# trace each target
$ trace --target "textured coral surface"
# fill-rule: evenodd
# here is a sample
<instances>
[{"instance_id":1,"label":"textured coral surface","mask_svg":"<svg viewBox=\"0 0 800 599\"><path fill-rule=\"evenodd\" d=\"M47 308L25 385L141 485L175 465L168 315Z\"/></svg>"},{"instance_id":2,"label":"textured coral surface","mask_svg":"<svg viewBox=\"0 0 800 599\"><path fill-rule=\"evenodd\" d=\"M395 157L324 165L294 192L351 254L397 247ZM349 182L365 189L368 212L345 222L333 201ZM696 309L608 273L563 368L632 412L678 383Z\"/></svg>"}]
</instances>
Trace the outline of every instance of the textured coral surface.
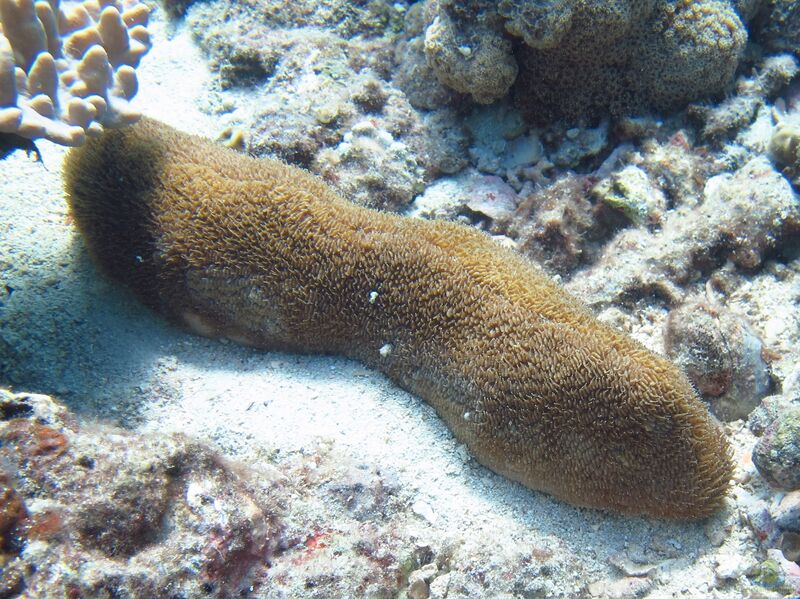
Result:
<instances>
[{"instance_id":1,"label":"textured coral surface","mask_svg":"<svg viewBox=\"0 0 800 599\"><path fill-rule=\"evenodd\" d=\"M4 566L0 576L6 589L13 583L29 597L148 597L209 595L230 596L258 584L280 540L280 485L269 482L269 472L253 472L226 461L209 448L178 435L135 435L121 429L99 425L79 425L72 414L62 405L43 395L15 394L0 389L3 499L0 503L3 535L12 534L13 542L3 543Z\"/></svg>"},{"instance_id":2,"label":"textured coral surface","mask_svg":"<svg viewBox=\"0 0 800 599\"><path fill-rule=\"evenodd\" d=\"M306 173L274 161L256 161L147 119L126 131L111 133L70 153L65 168L66 191L72 213L94 259L105 272L134 291L147 304L198 333L271 349L344 353L377 368L430 403L481 463L522 483L577 504L679 519L701 519L720 509L732 473L727 444L678 368L596 320L579 304L520 258L467 227L405 218L353 206Z\"/></svg>"},{"instance_id":3,"label":"textured coral surface","mask_svg":"<svg viewBox=\"0 0 800 599\"><path fill-rule=\"evenodd\" d=\"M580 117L605 113L621 114L652 108L663 110L674 109L694 99L722 93L731 82L747 38L746 27L732 2L717 0L667 2L658 0L588 1L565 0L542 2L504 0L498 3L475 0L467 3L440 0L429 3L432 21L425 32L426 57L440 81L458 91L470 94L476 101L488 103L503 97L519 77L514 94L531 119L541 122L552 116Z\"/></svg>"}]
</instances>

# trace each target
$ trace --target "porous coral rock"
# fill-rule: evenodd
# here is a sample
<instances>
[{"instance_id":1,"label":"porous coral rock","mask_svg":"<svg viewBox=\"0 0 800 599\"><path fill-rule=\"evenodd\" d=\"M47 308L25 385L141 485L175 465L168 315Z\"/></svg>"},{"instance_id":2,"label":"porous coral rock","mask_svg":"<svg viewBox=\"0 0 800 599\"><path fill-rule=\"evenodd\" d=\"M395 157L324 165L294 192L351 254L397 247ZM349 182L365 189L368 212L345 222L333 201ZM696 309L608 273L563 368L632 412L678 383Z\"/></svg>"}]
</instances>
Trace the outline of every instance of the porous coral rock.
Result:
<instances>
[{"instance_id":1,"label":"porous coral rock","mask_svg":"<svg viewBox=\"0 0 800 599\"><path fill-rule=\"evenodd\" d=\"M441 83L437 78L433 69L426 60L424 47L425 43L423 32L418 32L416 36L407 31L407 38L398 42L394 55L397 65L392 78L393 83L401 89L412 106L419 109L428 110L454 103L459 95L455 91ZM420 7L421 3L413 6Z\"/></svg>"},{"instance_id":2,"label":"porous coral rock","mask_svg":"<svg viewBox=\"0 0 800 599\"><path fill-rule=\"evenodd\" d=\"M717 142L751 123L756 117L760 108L766 105L767 100L787 85L796 75L799 69L798 60L788 53L775 56L768 56L758 65L756 73L752 76L739 78L736 83L736 94L715 105L690 105L689 110L690 115L700 120L702 125L701 136ZM752 142L744 145L753 146ZM763 147L757 149L763 152Z\"/></svg>"},{"instance_id":3,"label":"porous coral rock","mask_svg":"<svg viewBox=\"0 0 800 599\"><path fill-rule=\"evenodd\" d=\"M237 0L237 4L241 4L250 8L257 8L263 22L277 28L293 27L297 26L329 29L342 38L365 37L375 37L398 31L402 27L404 16L409 4L406 0L395 1L379 0L359 0L355 1L333 0L296 0L288 4L283 0Z\"/></svg>"},{"instance_id":4,"label":"porous coral rock","mask_svg":"<svg viewBox=\"0 0 800 599\"><path fill-rule=\"evenodd\" d=\"M778 414L786 410L791 405L791 400L784 395L772 395L763 398L758 407L751 412L747 420L748 427L753 434L757 436L761 436L769 425L777 418Z\"/></svg>"},{"instance_id":5,"label":"porous coral rock","mask_svg":"<svg viewBox=\"0 0 800 599\"><path fill-rule=\"evenodd\" d=\"M418 165L413 154L406 145L393 139L389 133L377 129L370 121L366 120L355 124L351 131L345 134L342 142L334 148L320 151L312 168L340 190L346 197L359 204L371 207L396 211L405 206L424 189L423 169Z\"/></svg>"},{"instance_id":6,"label":"porous coral rock","mask_svg":"<svg viewBox=\"0 0 800 599\"><path fill-rule=\"evenodd\" d=\"M518 250L551 271L563 275L570 273L581 264L591 262L599 247L598 241L606 230L598 220L595 206L590 202L588 194L590 184L587 178L573 174L564 176L546 187L529 194L519 205L507 227L495 228L494 232L502 233L515 240Z\"/></svg>"},{"instance_id":7,"label":"porous coral rock","mask_svg":"<svg viewBox=\"0 0 800 599\"><path fill-rule=\"evenodd\" d=\"M524 171L537 163L544 158L544 148L538 131L530 129L526 124L520 112L507 102L497 102L491 105L475 107L465 120L466 129L471 136L471 144L469 148L469 154L473 164L481 171L506 177L512 181Z\"/></svg>"},{"instance_id":8,"label":"porous coral rock","mask_svg":"<svg viewBox=\"0 0 800 599\"><path fill-rule=\"evenodd\" d=\"M573 3L568 0L547 0L543 2L522 2L511 0L501 0L498 4L497 10L506 20L504 24L506 30L514 36L523 38L526 44L533 48L551 48L559 44L572 25L572 19L574 15Z\"/></svg>"},{"instance_id":9,"label":"porous coral rock","mask_svg":"<svg viewBox=\"0 0 800 599\"><path fill-rule=\"evenodd\" d=\"M0 136L11 134L29 139L44 138L59 144L74 146L84 142L86 135L98 135L104 127L118 127L134 123L140 115L128 104L137 91L136 67L151 45L146 27L149 9L135 0L88 0L62 8L57 0L36 3L32 0L1 0L0 5Z\"/></svg>"},{"instance_id":10,"label":"porous coral rock","mask_svg":"<svg viewBox=\"0 0 800 599\"><path fill-rule=\"evenodd\" d=\"M598 127L583 127L557 128L551 132L546 141L550 145L555 147L551 153L551 158L555 165L564 168L576 168L582 163L599 155L605 148L608 142L609 126L608 122L604 121Z\"/></svg>"},{"instance_id":11,"label":"porous coral rock","mask_svg":"<svg viewBox=\"0 0 800 599\"><path fill-rule=\"evenodd\" d=\"M798 189L800 189L800 112L793 112L790 118L784 117L780 119L774 128L769 143L769 154Z\"/></svg>"},{"instance_id":12,"label":"porous coral rock","mask_svg":"<svg viewBox=\"0 0 800 599\"><path fill-rule=\"evenodd\" d=\"M662 191L651 183L646 173L639 166L629 165L602 180L592 188L592 194L601 202L610 208L618 211L628 220L636 225L648 224L652 225L660 223L662 214L666 207L666 200Z\"/></svg>"},{"instance_id":13,"label":"porous coral rock","mask_svg":"<svg viewBox=\"0 0 800 599\"><path fill-rule=\"evenodd\" d=\"M468 28L458 26L453 17L445 12L440 12L426 30L424 49L428 62L441 82L459 92L470 94L475 101L482 104L489 104L504 96L517 76L517 64L511 54L511 43L497 31L497 27L477 23ZM442 5L451 4L443 1Z\"/></svg>"},{"instance_id":14,"label":"porous coral rock","mask_svg":"<svg viewBox=\"0 0 800 599\"><path fill-rule=\"evenodd\" d=\"M685 130L679 130L663 141L652 138L646 139L638 152L624 158L642 168L656 187L662 191L667 199L667 203L669 208L693 207L702 202L705 183L712 175L719 174L722 167L718 162L710 160L703 147L697 148L692 146Z\"/></svg>"},{"instance_id":15,"label":"porous coral rock","mask_svg":"<svg viewBox=\"0 0 800 599\"><path fill-rule=\"evenodd\" d=\"M425 177L459 170L466 163L460 153L459 124L448 111L417 112L392 78L400 27L407 9L405 3L372 2L354 5L346 2L305 3L284 11L283 2L245 3L218 0L191 6L186 19L202 48L210 54L212 70L218 73L217 83L224 89L216 96L214 109L225 114L225 124L249 131L248 151L256 155L271 155L325 175L328 181L359 201L375 195L370 205L398 209L420 189L420 168ZM344 136L365 122L371 123L380 139L392 137L390 147L376 147L356 157ZM348 176L341 176L328 167L337 160L348 167ZM387 172L394 173L387 185L379 178ZM412 64L407 77L417 79ZM376 16L387 12L395 16L387 19Z\"/></svg>"},{"instance_id":16,"label":"porous coral rock","mask_svg":"<svg viewBox=\"0 0 800 599\"><path fill-rule=\"evenodd\" d=\"M767 46L770 50L777 51L791 52L800 57L800 5L794 0L764 0L763 15L759 20L756 39Z\"/></svg>"}]
</instances>

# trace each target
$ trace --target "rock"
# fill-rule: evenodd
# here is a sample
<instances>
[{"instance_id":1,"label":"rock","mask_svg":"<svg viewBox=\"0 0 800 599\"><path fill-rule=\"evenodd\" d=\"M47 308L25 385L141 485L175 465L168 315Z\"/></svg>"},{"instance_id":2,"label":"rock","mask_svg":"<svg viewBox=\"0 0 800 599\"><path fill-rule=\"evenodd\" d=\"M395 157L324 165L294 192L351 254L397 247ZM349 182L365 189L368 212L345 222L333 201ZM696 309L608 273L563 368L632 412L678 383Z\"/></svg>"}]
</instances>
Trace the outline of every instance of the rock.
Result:
<instances>
[{"instance_id":1,"label":"rock","mask_svg":"<svg viewBox=\"0 0 800 599\"><path fill-rule=\"evenodd\" d=\"M450 574L446 573L433 579L430 585L430 599L445 599L448 594L448 588L450 584Z\"/></svg>"},{"instance_id":2,"label":"rock","mask_svg":"<svg viewBox=\"0 0 800 599\"><path fill-rule=\"evenodd\" d=\"M759 405L760 400L769 390L771 384L768 367L762 357L762 342L746 321L721 306L702 301L690 301L678 308L670 311L665 328L665 348L670 358L683 368L692 382L709 402L715 415L722 420L729 421L745 418Z\"/></svg>"},{"instance_id":3,"label":"rock","mask_svg":"<svg viewBox=\"0 0 800 599\"><path fill-rule=\"evenodd\" d=\"M784 395L788 398L795 400L800 400L800 363L796 363L783 381L782 390Z\"/></svg>"},{"instance_id":4,"label":"rock","mask_svg":"<svg viewBox=\"0 0 800 599\"><path fill-rule=\"evenodd\" d=\"M418 570L413 572L409 575L408 590L408 596L412 599L428 599L430 595L429 583L436 575L438 571L436 564L432 563L424 566Z\"/></svg>"},{"instance_id":5,"label":"rock","mask_svg":"<svg viewBox=\"0 0 800 599\"><path fill-rule=\"evenodd\" d=\"M398 483L393 478L391 471L382 470L380 473L364 464L359 467L352 468L345 471L338 477L326 485L329 493L346 508L351 515L358 521L381 519L389 509L388 504L399 491Z\"/></svg>"},{"instance_id":6,"label":"rock","mask_svg":"<svg viewBox=\"0 0 800 599\"><path fill-rule=\"evenodd\" d=\"M624 554L614 554L609 560L611 564L627 576L634 576L638 577L647 576L651 574L657 569L657 565L646 563L639 563L639 560L635 561Z\"/></svg>"},{"instance_id":7,"label":"rock","mask_svg":"<svg viewBox=\"0 0 800 599\"><path fill-rule=\"evenodd\" d=\"M434 510L428 502L422 499L416 499L411 506L412 511L420 517L429 523L434 524L438 519Z\"/></svg>"},{"instance_id":8,"label":"rock","mask_svg":"<svg viewBox=\"0 0 800 599\"><path fill-rule=\"evenodd\" d=\"M414 197L424 189L424 170L418 163L414 154L407 144L397 140L387 131L378 128L367 119L355 123L350 131L344 134L342 142L335 147L320 151L313 167L323 178L332 183L346 197L358 204L390 211L397 211L412 201Z\"/></svg>"},{"instance_id":9,"label":"rock","mask_svg":"<svg viewBox=\"0 0 800 599\"><path fill-rule=\"evenodd\" d=\"M635 225L652 224L659 223L666 206L666 199L663 192L651 183L645 171L635 165L629 165L605 178L592 188L592 195L608 207L619 212L629 221Z\"/></svg>"},{"instance_id":10,"label":"rock","mask_svg":"<svg viewBox=\"0 0 800 599\"><path fill-rule=\"evenodd\" d=\"M800 489L786 494L781 500L777 507L772 511L772 515L777 525L783 530L800 533Z\"/></svg>"},{"instance_id":11,"label":"rock","mask_svg":"<svg viewBox=\"0 0 800 599\"><path fill-rule=\"evenodd\" d=\"M598 217L598 208L587 198L587 190L590 186L588 178L580 175L567 174L546 187L538 190L523 198L506 228L493 227L493 232L505 234L515 240L519 251L547 269L561 275L567 275L581 265L590 262L597 252L600 243L607 234L609 229Z\"/></svg>"},{"instance_id":12,"label":"rock","mask_svg":"<svg viewBox=\"0 0 800 599\"><path fill-rule=\"evenodd\" d=\"M784 395L774 395L763 398L760 405L752 411L748 418L748 427L754 435L761 436L769 425L776 419L780 412L787 409L791 404L791 400Z\"/></svg>"},{"instance_id":13,"label":"rock","mask_svg":"<svg viewBox=\"0 0 800 599\"><path fill-rule=\"evenodd\" d=\"M756 498L749 494L745 493L738 498L738 503L746 521L752 530L754 535L764 547L774 547L780 535L780 531L777 526L769 510L769 506L764 500Z\"/></svg>"},{"instance_id":14,"label":"rock","mask_svg":"<svg viewBox=\"0 0 800 599\"><path fill-rule=\"evenodd\" d=\"M587 588L590 596L606 599L631 599L644 596L651 588L653 584L652 580L647 578L631 577L625 577L621 579L613 581L600 581L589 584Z\"/></svg>"},{"instance_id":15,"label":"rock","mask_svg":"<svg viewBox=\"0 0 800 599\"><path fill-rule=\"evenodd\" d=\"M772 424L768 426L763 435L756 445L753 452L753 461L760 474L772 484L781 488L788 490L800 489L800 406L793 406L780 414Z\"/></svg>"},{"instance_id":16,"label":"rock","mask_svg":"<svg viewBox=\"0 0 800 599\"><path fill-rule=\"evenodd\" d=\"M784 558L780 550L770 548L767 552L767 559L757 564L747 572L747 576L753 580L756 584L766 589L780 593L785 596L800 593L800 566Z\"/></svg>"},{"instance_id":17,"label":"rock","mask_svg":"<svg viewBox=\"0 0 800 599\"><path fill-rule=\"evenodd\" d=\"M469 153L474 163L480 171L495 174L503 174L506 169L529 163L537 162L541 158L543 151L541 143L535 134L525 135L527 128L520 113L504 101L492 105L476 107L466 119L466 128L472 138L472 143L469 149Z\"/></svg>"},{"instance_id":18,"label":"rock","mask_svg":"<svg viewBox=\"0 0 800 599\"><path fill-rule=\"evenodd\" d=\"M463 216L473 222L486 225L493 230L512 218L519 199L514 190L498 176L486 175L472 169L468 169L456 176L441 178L429 186L414 202L413 215L429 218L437 218L456 219Z\"/></svg>"},{"instance_id":19,"label":"rock","mask_svg":"<svg viewBox=\"0 0 800 599\"><path fill-rule=\"evenodd\" d=\"M780 542L780 548L785 558L790 561L795 562L800 562L800 534L792 532L786 532L782 534Z\"/></svg>"},{"instance_id":20,"label":"rock","mask_svg":"<svg viewBox=\"0 0 800 599\"><path fill-rule=\"evenodd\" d=\"M610 243L606 243L598 260L566 284L567 290L580 297L596 310L644 297L656 297L671 306L680 305L684 300L681 287L696 281L701 275L724 267L729 261L743 271L752 271L760 266L767 255L792 239L800 229L800 207L788 181L770 165L765 157L756 157L731 174L718 175L709 179L704 188L704 201L695 207L667 212L660 231L650 232L641 227L623 229Z\"/></svg>"},{"instance_id":21,"label":"rock","mask_svg":"<svg viewBox=\"0 0 800 599\"><path fill-rule=\"evenodd\" d=\"M608 144L609 123L605 121L596 128L573 128L566 130L563 139L551 157L554 164L566 168L574 168L584 161L599 155Z\"/></svg>"},{"instance_id":22,"label":"rock","mask_svg":"<svg viewBox=\"0 0 800 599\"><path fill-rule=\"evenodd\" d=\"M735 579L742 575L751 567L755 565L755 561L752 557L736 554L721 554L716 557L716 566L714 570L715 575L718 579L723 581L728 580Z\"/></svg>"}]
</instances>

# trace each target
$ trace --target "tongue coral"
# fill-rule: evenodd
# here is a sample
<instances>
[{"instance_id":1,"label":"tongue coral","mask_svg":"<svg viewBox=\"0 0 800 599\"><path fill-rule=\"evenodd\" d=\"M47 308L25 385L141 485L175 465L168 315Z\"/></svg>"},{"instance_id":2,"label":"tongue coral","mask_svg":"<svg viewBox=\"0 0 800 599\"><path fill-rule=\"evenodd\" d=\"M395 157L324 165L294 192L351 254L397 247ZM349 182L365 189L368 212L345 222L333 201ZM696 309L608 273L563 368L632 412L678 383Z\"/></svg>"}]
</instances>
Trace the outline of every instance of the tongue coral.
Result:
<instances>
[{"instance_id":1,"label":"tongue coral","mask_svg":"<svg viewBox=\"0 0 800 599\"><path fill-rule=\"evenodd\" d=\"M499 246L478 231L450 223L415 220L351 205L311 174L272 160L255 160L147 119L134 127L109 133L69 153L65 168L66 191L77 225L98 265L159 312L201 334L229 338L258 347L344 354L366 362L430 403L481 463L504 475L578 505L677 519L699 519L721 508L733 469L727 440L677 367L594 318L585 308L518 255Z\"/></svg>"}]
</instances>

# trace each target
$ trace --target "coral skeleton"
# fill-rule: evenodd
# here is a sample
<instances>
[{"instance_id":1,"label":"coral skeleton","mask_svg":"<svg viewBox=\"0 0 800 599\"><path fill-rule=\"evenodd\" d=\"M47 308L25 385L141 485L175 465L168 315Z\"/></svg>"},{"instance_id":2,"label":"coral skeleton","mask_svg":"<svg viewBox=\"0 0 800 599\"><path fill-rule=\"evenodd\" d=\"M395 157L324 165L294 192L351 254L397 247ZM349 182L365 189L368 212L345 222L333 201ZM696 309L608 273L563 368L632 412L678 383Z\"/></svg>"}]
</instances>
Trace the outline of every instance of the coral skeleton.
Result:
<instances>
[{"instance_id":1,"label":"coral skeleton","mask_svg":"<svg viewBox=\"0 0 800 599\"><path fill-rule=\"evenodd\" d=\"M82 144L88 136L98 136L105 127L119 127L135 123L140 115L129 103L137 92L138 84L135 69L151 45L147 27L149 8L135 0L89 0L62 6L58 0L0 0L0 134L10 134L29 139L44 138L61 145L74 146Z\"/></svg>"}]
</instances>

